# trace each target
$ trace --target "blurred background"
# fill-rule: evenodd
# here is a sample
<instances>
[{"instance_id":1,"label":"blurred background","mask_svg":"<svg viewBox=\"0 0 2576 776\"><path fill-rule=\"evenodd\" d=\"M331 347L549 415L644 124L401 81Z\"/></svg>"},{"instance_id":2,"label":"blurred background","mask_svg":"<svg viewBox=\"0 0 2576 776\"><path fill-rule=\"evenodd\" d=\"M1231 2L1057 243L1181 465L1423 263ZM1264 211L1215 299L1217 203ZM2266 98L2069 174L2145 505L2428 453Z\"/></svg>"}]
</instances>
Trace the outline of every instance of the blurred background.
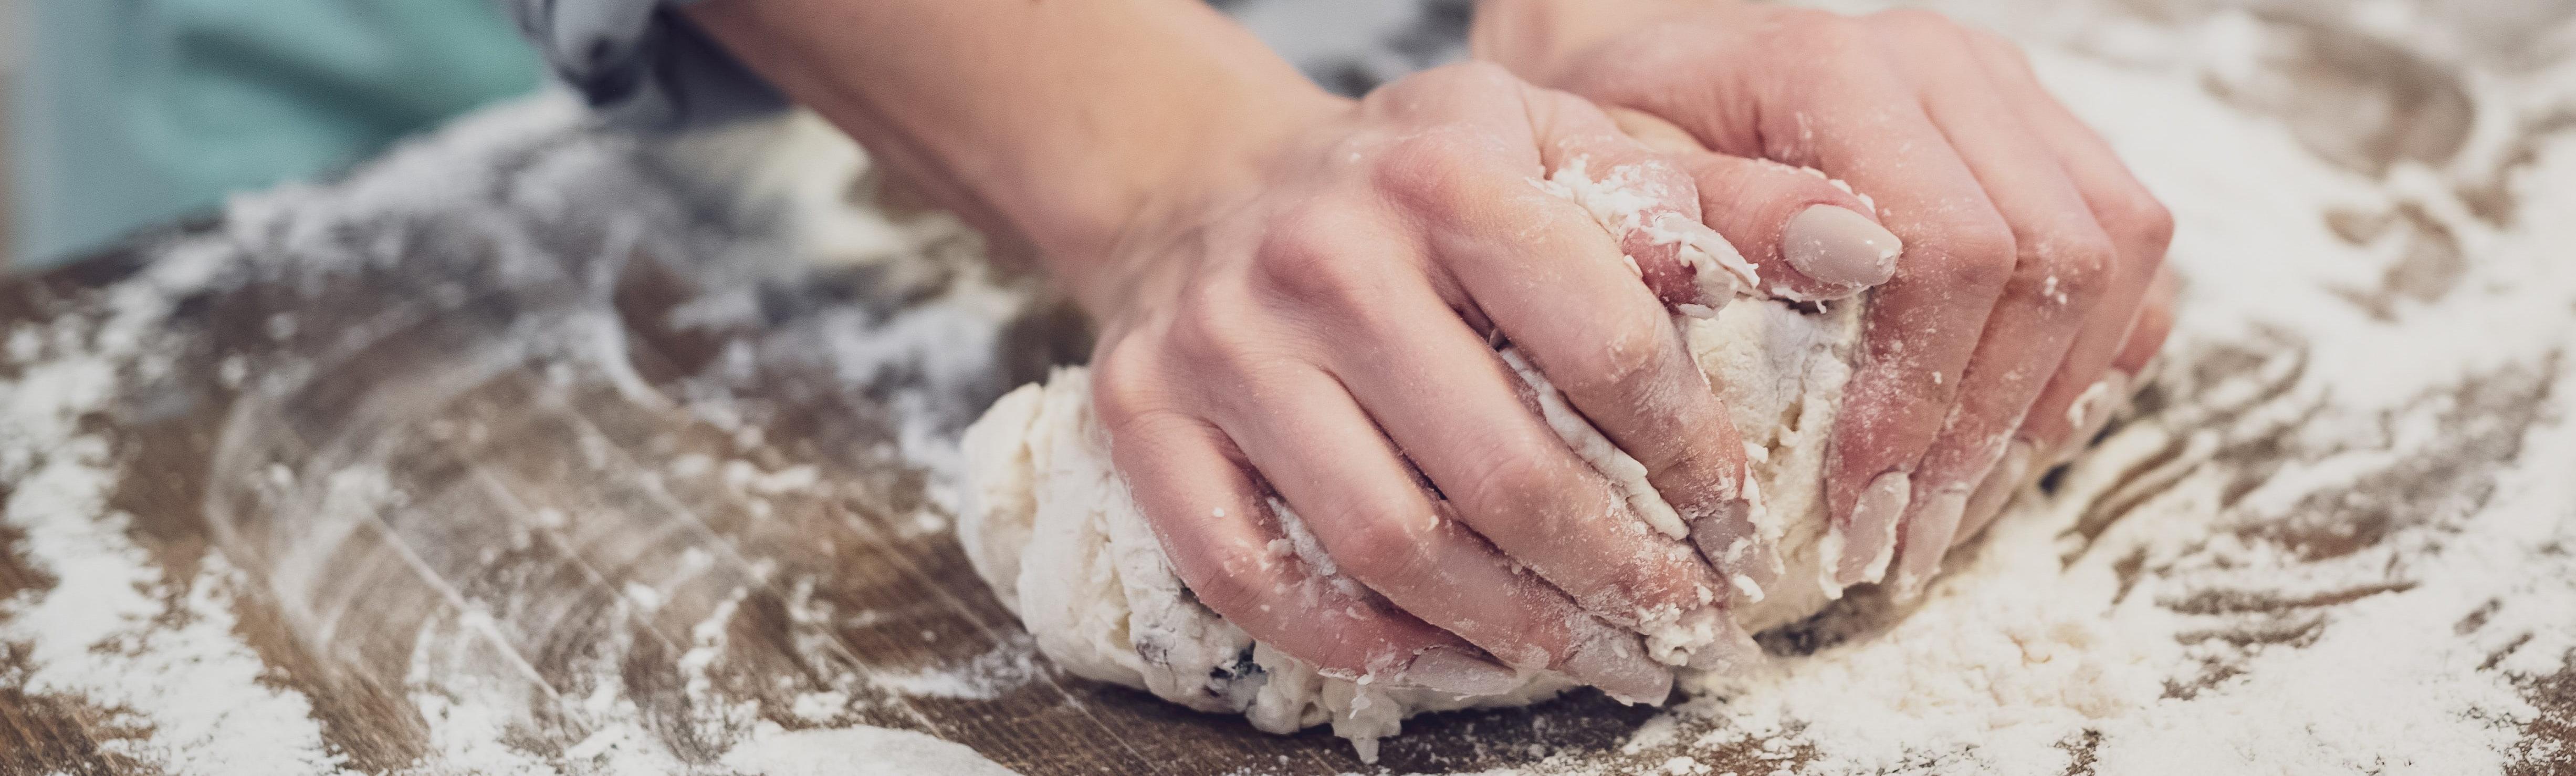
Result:
<instances>
[{"instance_id":1,"label":"blurred background","mask_svg":"<svg viewBox=\"0 0 2576 776\"><path fill-rule=\"evenodd\" d=\"M121 236L213 212L229 193L262 189L286 180L331 178L398 140L478 107L529 93L545 82L542 64L495 0L0 0L0 181L0 269L48 266L106 248ZM1917 0L1977 24L2010 31L2027 40L2052 39L2112 61L2149 65L2182 55L2143 29L2231 19L2261 43L2242 48L2251 57L2207 72L2205 87L2224 100L2282 120L2312 149L2356 171L2380 177L2399 159L2441 166L2467 141L2478 106L2467 96L2470 65L2517 81L2576 48L2576 0ZM1460 57L1472 0L1208 0L1241 20L1328 89L1354 95L1407 72ZM1809 0L1824 7L1876 7L1874 0Z\"/></svg>"},{"instance_id":2,"label":"blurred background","mask_svg":"<svg viewBox=\"0 0 2576 776\"><path fill-rule=\"evenodd\" d=\"M25 22L22 6L28 0L0 0L0 182L11 180L13 138L16 123L13 97L17 74L21 68ZM15 254L13 247L14 186L0 183L0 270L10 265Z\"/></svg>"},{"instance_id":3,"label":"blurred background","mask_svg":"<svg viewBox=\"0 0 2576 776\"><path fill-rule=\"evenodd\" d=\"M0 201L0 255L19 268L53 264L102 247L130 231L215 208L229 192L335 173L395 140L482 104L526 93L541 83L541 64L494 2L476 0L0 0L0 162L9 184Z\"/></svg>"},{"instance_id":4,"label":"blurred background","mask_svg":"<svg viewBox=\"0 0 2576 776\"><path fill-rule=\"evenodd\" d=\"M0 0L0 181L0 268L28 269L52 265L105 248L123 235L215 209L228 193L264 188L282 181L332 176L399 139L482 105L527 93L543 82L542 64L494 0ZM1273 41L1323 83L1347 94L1460 53L1470 0L1214 0Z\"/></svg>"}]
</instances>

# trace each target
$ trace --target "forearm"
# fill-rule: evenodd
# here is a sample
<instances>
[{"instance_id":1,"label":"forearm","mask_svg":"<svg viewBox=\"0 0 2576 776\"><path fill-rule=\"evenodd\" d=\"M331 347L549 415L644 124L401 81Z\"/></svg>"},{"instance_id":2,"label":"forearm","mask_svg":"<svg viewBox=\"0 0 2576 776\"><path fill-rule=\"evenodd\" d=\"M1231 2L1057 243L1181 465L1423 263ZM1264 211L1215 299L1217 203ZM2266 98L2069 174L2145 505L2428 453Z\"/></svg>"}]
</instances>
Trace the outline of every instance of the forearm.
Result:
<instances>
[{"instance_id":1,"label":"forearm","mask_svg":"<svg viewBox=\"0 0 2576 776\"><path fill-rule=\"evenodd\" d=\"M920 180L935 198L1026 236L1065 280L1079 286L1095 275L1118 231L1162 193L1181 187L1205 187L1254 163L1244 155L1306 116L1338 105L1241 28L1196 0L1089 0L1055 3L1020 0L712 0L689 7L691 18L793 98L831 119L876 154Z\"/></svg>"}]
</instances>

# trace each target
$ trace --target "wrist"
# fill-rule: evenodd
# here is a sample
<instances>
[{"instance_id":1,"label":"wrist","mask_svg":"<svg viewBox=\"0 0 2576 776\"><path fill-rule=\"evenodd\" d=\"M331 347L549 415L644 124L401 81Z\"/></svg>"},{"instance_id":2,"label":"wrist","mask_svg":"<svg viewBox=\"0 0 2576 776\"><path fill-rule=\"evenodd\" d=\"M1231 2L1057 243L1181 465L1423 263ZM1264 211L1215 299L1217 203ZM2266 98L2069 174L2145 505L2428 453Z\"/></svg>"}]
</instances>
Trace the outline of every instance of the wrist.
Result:
<instances>
[{"instance_id":1,"label":"wrist","mask_svg":"<svg viewBox=\"0 0 2576 776\"><path fill-rule=\"evenodd\" d=\"M935 199L1013 242L1024 242L1066 283L1088 284L1137 213L1180 192L1211 188L1256 166L1258 150L1333 108L1335 101L1228 18L1197 0L1094 0L1039 4L1020 0L708 0L683 6L696 25L787 94L839 125L886 164L923 183ZM885 45L851 45L852 34L872 34Z\"/></svg>"},{"instance_id":2,"label":"wrist","mask_svg":"<svg viewBox=\"0 0 2576 776\"><path fill-rule=\"evenodd\" d=\"M1094 217L1050 234L1039 246L1052 273L1075 302L1105 324L1139 304L1167 298L1185 278L1176 275L1166 258L1196 253L1180 244L1209 237L1203 227L1263 190L1265 181L1275 181L1282 162L1296 157L1302 138L1319 125L1348 113L1352 102L1305 83L1305 92L1273 94L1275 101L1238 111L1212 111L1187 139L1174 141L1159 154L1160 163L1136 165L1116 188L1130 193L1104 201Z\"/></svg>"},{"instance_id":3,"label":"wrist","mask_svg":"<svg viewBox=\"0 0 2576 776\"><path fill-rule=\"evenodd\" d=\"M1279 73L1202 73L1179 98L1161 102L1149 116L1127 115L1112 127L1096 124L1069 129L1092 136L1070 143L1081 151L1006 172L986 185L1014 222L1020 225L1052 271L1081 299L1115 297L1115 292L1094 292L1094 287L1117 287L1134 274L1134 267L1118 266L1138 233L1191 214L1250 186L1298 133L1345 110L1349 101L1321 90L1282 63Z\"/></svg>"}]
</instances>

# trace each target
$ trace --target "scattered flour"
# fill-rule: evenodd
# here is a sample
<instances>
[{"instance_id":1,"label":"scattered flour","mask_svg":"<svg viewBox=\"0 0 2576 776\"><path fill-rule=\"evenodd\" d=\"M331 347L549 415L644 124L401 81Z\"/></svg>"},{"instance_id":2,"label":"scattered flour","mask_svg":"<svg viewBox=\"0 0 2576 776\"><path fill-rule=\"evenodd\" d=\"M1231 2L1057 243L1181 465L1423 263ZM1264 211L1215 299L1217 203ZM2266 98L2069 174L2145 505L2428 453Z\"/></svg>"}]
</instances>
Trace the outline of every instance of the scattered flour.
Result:
<instances>
[{"instance_id":1,"label":"scattered flour","mask_svg":"<svg viewBox=\"0 0 2576 776\"><path fill-rule=\"evenodd\" d=\"M2576 227L2550 215L2576 209L2576 132L2524 144L2510 129L2576 106L2576 67L2469 77L2479 123L2447 167L2400 159L2381 177L2317 152L2313 133L2216 98L2204 83L2239 78L2281 23L2226 9L2172 25L2064 25L2095 9L2030 17L2042 78L2104 133L2180 222L2171 259L2188 283L2163 369L2146 377L2155 400L2043 492L2029 492L1909 611L1869 592L1765 638L1779 659L1760 671L1688 676L1689 700L1639 730L1617 759L1562 752L1501 773L2025 774L2358 773L2492 774L2511 768L2564 769L2566 753L2525 741L2540 714L2530 683L2567 672L2576 634L2576 435L2564 427L2576 413L2576 267L2563 259ZM2507 221L2471 196L2489 181L2516 201ZM2171 53L2158 57L2071 56L2064 48ZM1033 494L1002 489L978 497L1026 509ZM1026 576L1031 559L986 564ZM1031 539L972 535L969 547ZM2358 232L2343 224L2371 218L2388 225ZM2051 44L2053 33L2097 37Z\"/></svg>"},{"instance_id":2,"label":"scattered flour","mask_svg":"<svg viewBox=\"0 0 2576 776\"><path fill-rule=\"evenodd\" d=\"M86 417L109 410L120 374L156 359L154 337L178 295L204 286L230 256L218 245L183 245L110 294L95 317L76 314L57 319L41 331L25 326L11 333L8 360L18 377L0 383L0 481L9 493L0 518L24 537L8 550L55 580L52 586L0 601L0 642L24 648L21 671L0 673L0 680L35 698L54 697L104 707L116 728L139 732L101 742L102 751L172 773L334 774L342 759L326 747L306 696L263 683L264 662L233 633L232 591L245 581L220 554L208 553L191 580L170 580L147 550L127 535L132 516L107 506L119 469L108 439L81 430Z\"/></svg>"},{"instance_id":3,"label":"scattered flour","mask_svg":"<svg viewBox=\"0 0 2576 776\"><path fill-rule=\"evenodd\" d=\"M1016 776L1013 772L982 757L969 748L918 732L863 726L792 731L765 724L721 759L724 766L751 776Z\"/></svg>"},{"instance_id":4,"label":"scattered flour","mask_svg":"<svg viewBox=\"0 0 2576 776\"><path fill-rule=\"evenodd\" d=\"M2576 234L2563 220L2530 215L2506 227L2473 216L2445 177L2475 175L2486 150L2473 141L2458 172L2403 165L2378 182L2322 161L2280 124L2227 107L2200 89L2191 63L2126 68L2040 50L2041 74L2105 135L2178 216L2172 259L2190 281L2159 389L2170 406L2130 424L2077 464L2053 495L2029 494L1919 607L1898 619L1859 612L1803 635L1842 641L1750 676L1698 676L1693 699L1637 734L1631 753L1763 751L1763 768L1801 774L1954 773L2040 774L2363 773L2487 774L2565 756L2523 742L2537 713L2524 682L2565 672L2576 641L2576 488L2563 473L2576 470L2575 386L2576 275L2562 255ZM2329 232L2324 215L2340 208L2383 212L2418 207L2470 257L2447 288L2412 292L2385 316L2352 301L2411 259L2403 233L2354 243ZM2562 134L2510 179L2526 215L2576 206L2576 144ZM2224 12L2200 26L2175 29L2163 50L2193 50L2252 22ZM1528 772L1587 772L1580 760L1548 760ZM2250 462L2226 452L2280 443ZM2252 353L2254 368L2216 372Z\"/></svg>"},{"instance_id":5,"label":"scattered flour","mask_svg":"<svg viewBox=\"0 0 2576 776\"><path fill-rule=\"evenodd\" d=\"M2576 435L2564 426L2576 413L2576 266L2563 257L2575 234L2576 138L2564 131L2523 148L2513 127L2576 103L2576 67L2475 72L2476 124L2449 163L2401 162L2379 177L2327 163L2289 127L2218 101L2200 85L2249 78L2274 21L2228 10L2170 26L2120 19L2079 1L2016 20L1998 4L1968 7L2037 42L2042 77L2111 141L2181 221L2172 259L2189 281L2177 337L2153 385L2161 406L2124 424L2048 493L2030 493L1901 619L1866 593L1769 638L1781 659L1764 672L1693 679L1692 699L1647 723L1616 753L1543 752L1500 774L2243 773L2302 774L2564 772L2568 754L2530 745L2522 732L2540 716L2529 682L2565 673L2576 642ZM0 380L0 470L14 555L55 582L1 603L0 636L21 662L0 680L36 698L59 696L107 706L130 737L107 742L112 752L171 773L331 774L342 771L303 695L263 680L260 658L235 635L231 596L243 579L219 549L184 580L168 578L106 501L117 452L80 421L106 409L117 380L168 366L152 339L173 298L209 284L230 258L183 245L102 301L100 318L6 331L7 380ZM468 610L422 625L406 693L427 726L432 774L687 773L616 683L613 661L559 699L536 694L493 648L491 614ZM236 239L290 253L334 239L332 213L482 198L497 174L455 162L569 127L578 116L560 96L459 125L436 153L399 154L338 188L288 190L235 203ZM791 731L731 715L746 702L706 685L726 768L746 773L1007 774L970 751L919 733L872 727ZM943 353L937 342L992 343L977 317L1012 304L1002 295L901 322L911 344L847 340L832 358L858 381ZM839 725L865 700L857 682L797 696L767 718ZM2431 241L2467 258L2439 288L2374 296ZM923 417L902 451L954 473L953 418ZM568 718L582 738L525 747L531 708ZM759 312L748 295L690 310L688 324L717 325ZM2327 212L2384 216L2394 227L2350 237L2326 224ZM2443 39L2440 27L2376 3L2372 23ZM2518 216L2492 217L2466 193L2490 182L2516 200ZM971 368L934 367L917 386L979 386ZM491 230L503 256L544 257L514 229ZM671 462L675 476L734 476L724 461ZM745 488L793 486L804 474L748 471ZM924 672L919 687L978 691L958 673ZM541 212L566 190L536 186L514 207ZM868 314L833 332L860 337L890 319ZM704 643L703 669L722 661L721 626ZM1763 601L1794 609L1803 586L1785 585ZM224 366L227 383L262 379L247 367Z\"/></svg>"}]
</instances>

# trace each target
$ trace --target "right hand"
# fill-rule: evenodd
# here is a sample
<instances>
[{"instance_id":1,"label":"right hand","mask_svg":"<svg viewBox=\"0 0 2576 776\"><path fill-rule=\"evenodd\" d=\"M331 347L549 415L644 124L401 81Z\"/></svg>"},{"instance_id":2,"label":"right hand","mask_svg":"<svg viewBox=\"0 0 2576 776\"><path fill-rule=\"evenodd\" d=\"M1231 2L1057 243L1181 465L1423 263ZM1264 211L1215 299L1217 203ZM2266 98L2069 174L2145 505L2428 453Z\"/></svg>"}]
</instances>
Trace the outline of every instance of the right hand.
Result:
<instances>
[{"instance_id":1,"label":"right hand","mask_svg":"<svg viewBox=\"0 0 2576 776\"><path fill-rule=\"evenodd\" d=\"M1468 64L1419 73L1352 103L1318 95L1283 120L1299 128L1205 166L1200 185L1176 187L1139 210L1096 273L1070 283L1103 326L1093 368L1095 399L1115 460L1180 575L1200 601L1258 639L1342 677L1369 676L1464 694L1508 690L1517 671L1555 669L1627 701L1660 702L1671 674L1646 656L1635 631L1674 621L1723 622L1724 582L1687 542L1653 531L1544 422L1491 343L1509 338L1603 434L1646 466L1649 480L1687 521L1743 520L1744 451L1727 412L1688 352L1665 303L1690 300L1690 279L1673 249L1637 232L1616 240L1582 208L1544 192L1533 182L1580 157L1595 175L1634 174L1650 210L1700 220L1700 201L1690 173L1621 133L1609 117L1572 95L1529 86L1492 65ZM1326 556L1299 558L1277 504L1283 501ZM1748 256L1778 251L1738 242Z\"/></svg>"},{"instance_id":2,"label":"right hand","mask_svg":"<svg viewBox=\"0 0 2576 776\"><path fill-rule=\"evenodd\" d=\"M2083 444L2129 390L2139 367L2165 336L2153 289L2171 236L2172 218L2099 137L2048 93L2020 49L2003 37L1912 8L1855 16L1736 0L1528 0L1479 10L1478 54L1599 103L1648 115L1687 145L1816 168L1876 197L1880 220L1905 243L1892 280L1872 293L1855 368L1827 455L1824 492L1842 557L1830 560L1837 585L1886 582L1901 596L1919 594L1955 541L1974 534L2026 480L2055 462L2057 449ZM1813 188L1816 182L1784 169L1772 178ZM1781 197L1766 196L1735 210L1756 210Z\"/></svg>"}]
</instances>

